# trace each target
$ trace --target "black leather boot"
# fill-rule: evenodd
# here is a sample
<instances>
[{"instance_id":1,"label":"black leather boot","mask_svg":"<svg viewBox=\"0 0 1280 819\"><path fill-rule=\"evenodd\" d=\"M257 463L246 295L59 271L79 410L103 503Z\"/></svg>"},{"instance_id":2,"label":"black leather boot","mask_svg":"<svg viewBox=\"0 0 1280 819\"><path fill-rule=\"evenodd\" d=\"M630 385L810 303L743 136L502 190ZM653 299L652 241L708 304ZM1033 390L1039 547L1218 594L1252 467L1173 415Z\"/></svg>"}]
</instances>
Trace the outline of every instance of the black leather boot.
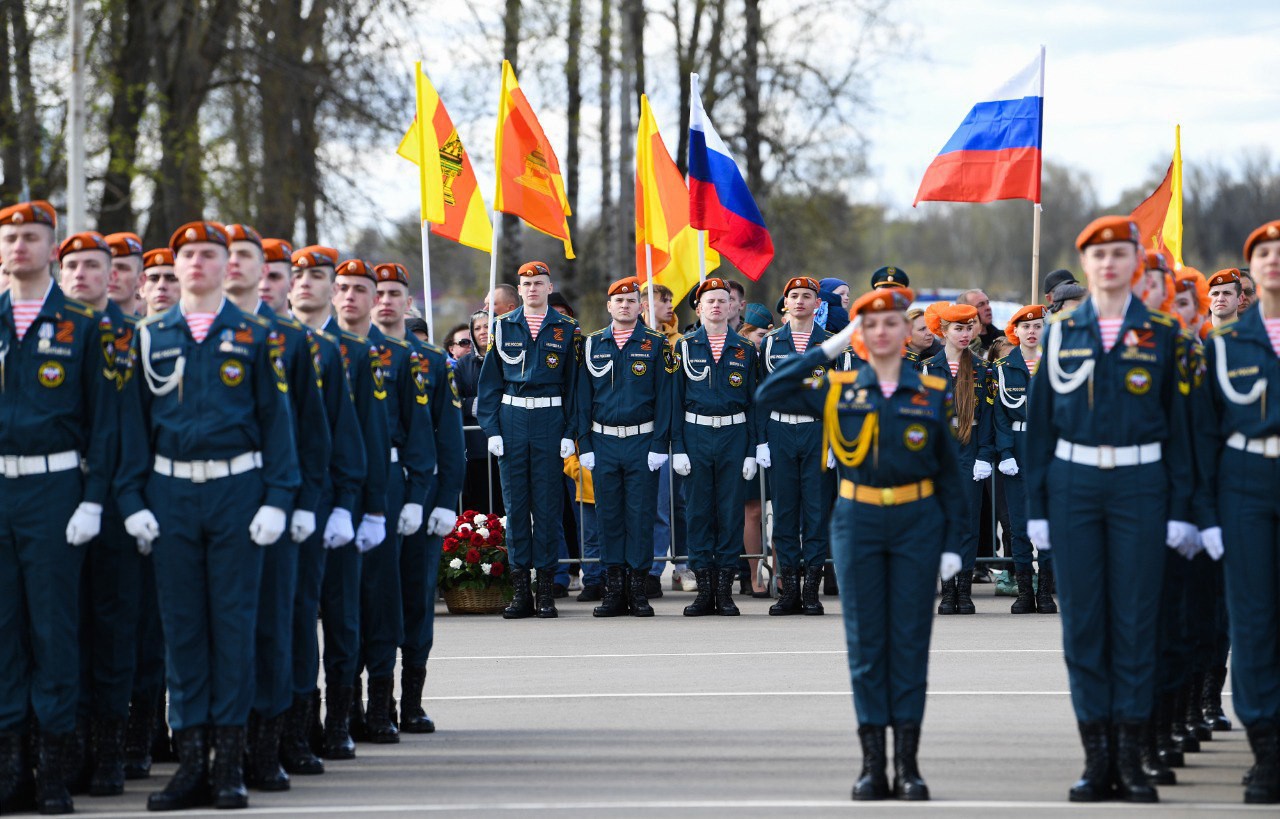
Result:
<instances>
[{"instance_id":1,"label":"black leather boot","mask_svg":"<svg viewBox=\"0 0 1280 819\"><path fill-rule=\"evenodd\" d=\"M394 689L394 677L383 677L381 678L370 678L368 682L369 699L366 721L369 741L376 744L394 744L400 741L399 731L389 715Z\"/></svg>"},{"instance_id":2,"label":"black leather boot","mask_svg":"<svg viewBox=\"0 0 1280 819\"><path fill-rule=\"evenodd\" d=\"M655 613L648 599L646 585L649 574L647 570L627 569L627 575L629 582L628 592L629 596L628 607L632 616L639 617L652 617Z\"/></svg>"},{"instance_id":3,"label":"black leather boot","mask_svg":"<svg viewBox=\"0 0 1280 819\"><path fill-rule=\"evenodd\" d=\"M601 605L594 607L593 616L602 618L623 616L627 614L627 602L625 597L626 569L622 566L609 566L605 568L604 587L604 592Z\"/></svg>"},{"instance_id":4,"label":"black leather boot","mask_svg":"<svg viewBox=\"0 0 1280 819\"><path fill-rule=\"evenodd\" d=\"M55 815L74 813L74 805L68 786L68 774L77 764L77 739L74 733L56 734L41 730L38 736L36 776L36 800L38 812L42 815Z\"/></svg>"},{"instance_id":5,"label":"black leather boot","mask_svg":"<svg viewBox=\"0 0 1280 819\"><path fill-rule=\"evenodd\" d=\"M1225 683L1227 668L1223 666L1209 670L1205 675L1205 679L1202 700L1205 725L1213 731L1229 731L1233 728L1231 721L1226 716L1222 708L1222 690Z\"/></svg>"},{"instance_id":6,"label":"black leather boot","mask_svg":"<svg viewBox=\"0 0 1280 819\"><path fill-rule=\"evenodd\" d=\"M1185 683L1174 693L1173 708L1171 715L1172 725L1172 736L1184 753L1196 753L1201 751L1200 741L1193 731L1189 730L1185 723L1185 717L1188 707L1188 700L1189 688Z\"/></svg>"},{"instance_id":7,"label":"black leather boot","mask_svg":"<svg viewBox=\"0 0 1280 819\"><path fill-rule=\"evenodd\" d=\"M558 612L554 600L554 574L552 570L538 571L536 589L536 606L535 617L542 619L549 619L558 617Z\"/></svg>"},{"instance_id":8,"label":"black leather boot","mask_svg":"<svg viewBox=\"0 0 1280 819\"><path fill-rule=\"evenodd\" d=\"M1173 713L1175 698L1173 694L1168 692L1158 695L1156 706L1156 741L1158 753L1163 764L1171 768L1179 768L1185 766L1185 757L1180 745L1173 737Z\"/></svg>"},{"instance_id":9,"label":"black leather boot","mask_svg":"<svg viewBox=\"0 0 1280 819\"><path fill-rule=\"evenodd\" d=\"M715 598L715 591L713 587L713 572L709 569L700 569L694 571L697 587L697 593L693 603L685 607L683 611L683 616L703 616L716 613Z\"/></svg>"},{"instance_id":10,"label":"black leather boot","mask_svg":"<svg viewBox=\"0 0 1280 819\"><path fill-rule=\"evenodd\" d=\"M6 815L35 809L35 785L27 755L28 738L20 731L0 731L0 815Z\"/></svg>"},{"instance_id":11,"label":"black leather boot","mask_svg":"<svg viewBox=\"0 0 1280 819\"><path fill-rule=\"evenodd\" d=\"M1085 767L1080 779L1070 788L1069 802L1099 802L1109 798L1111 794L1111 762L1110 725L1104 721L1083 721L1077 723L1085 753Z\"/></svg>"},{"instance_id":12,"label":"black leather boot","mask_svg":"<svg viewBox=\"0 0 1280 819\"><path fill-rule=\"evenodd\" d=\"M736 569L717 569L715 575L715 599L716 613L725 616L737 616L741 613L732 598L733 592L733 585L736 574Z\"/></svg>"},{"instance_id":13,"label":"black leather boot","mask_svg":"<svg viewBox=\"0 0 1280 819\"><path fill-rule=\"evenodd\" d=\"M956 613L962 615L971 615L977 612L971 596L974 574L973 570L959 572L955 578L956 586Z\"/></svg>"},{"instance_id":14,"label":"black leather boot","mask_svg":"<svg viewBox=\"0 0 1280 819\"><path fill-rule=\"evenodd\" d=\"M93 766L88 791L92 796L111 796L123 794L125 774L123 764L125 727L126 721L120 717L96 717L92 722Z\"/></svg>"},{"instance_id":15,"label":"black leather boot","mask_svg":"<svg viewBox=\"0 0 1280 819\"><path fill-rule=\"evenodd\" d=\"M824 596L839 596L838 581L834 564L830 563L824 563L823 578L824 576L823 592Z\"/></svg>"},{"instance_id":16,"label":"black leather boot","mask_svg":"<svg viewBox=\"0 0 1280 819\"><path fill-rule=\"evenodd\" d=\"M238 809L247 808L249 804L248 795L244 782L243 769L244 750L246 742L246 729L242 726L214 726L213 731L213 757L210 776L214 807L220 809Z\"/></svg>"},{"instance_id":17,"label":"black leather boot","mask_svg":"<svg viewBox=\"0 0 1280 819\"><path fill-rule=\"evenodd\" d=\"M530 588L530 574L528 570L517 570L512 571L511 575L514 593L513 598L503 612L503 619L521 619L533 616L534 610L533 601Z\"/></svg>"},{"instance_id":18,"label":"black leather boot","mask_svg":"<svg viewBox=\"0 0 1280 819\"><path fill-rule=\"evenodd\" d=\"M897 799L909 801L927 801L930 797L928 788L918 769L917 756L920 737L920 725L915 723L893 724L894 741L894 772L893 793Z\"/></svg>"},{"instance_id":19,"label":"black leather boot","mask_svg":"<svg viewBox=\"0 0 1280 819\"><path fill-rule=\"evenodd\" d=\"M152 811L174 811L206 806L212 802L209 781L208 750L206 743L206 729L202 726L177 731L174 737L179 763L177 771L162 791L153 793L148 797L147 810Z\"/></svg>"},{"instance_id":20,"label":"black leather boot","mask_svg":"<svg viewBox=\"0 0 1280 819\"><path fill-rule=\"evenodd\" d=\"M290 778L280 764L281 744L284 727L285 713L272 718L257 718L252 720L249 736L249 752L247 769L245 773L246 782L258 790L270 792L290 790Z\"/></svg>"},{"instance_id":21,"label":"black leather boot","mask_svg":"<svg viewBox=\"0 0 1280 819\"><path fill-rule=\"evenodd\" d=\"M355 758L356 754L355 744L349 733L349 723L351 707L354 696L354 687L329 685L326 689L325 701L324 740L323 757L330 760L347 760Z\"/></svg>"},{"instance_id":22,"label":"black leather boot","mask_svg":"<svg viewBox=\"0 0 1280 819\"><path fill-rule=\"evenodd\" d=\"M1202 672L1195 672L1190 675L1187 685L1186 702L1186 708L1183 718L1187 732L1202 742L1213 740L1212 727L1204 725L1204 715L1201 705L1204 686L1204 680L1207 675Z\"/></svg>"},{"instance_id":23,"label":"black leather boot","mask_svg":"<svg viewBox=\"0 0 1280 819\"><path fill-rule=\"evenodd\" d=\"M886 739L886 726L862 725L858 730L863 759L860 774L853 787L851 796L854 801L874 801L888 798L890 791L886 773L887 760Z\"/></svg>"},{"instance_id":24,"label":"black leather boot","mask_svg":"<svg viewBox=\"0 0 1280 819\"><path fill-rule=\"evenodd\" d=\"M1156 789L1151 783L1143 769L1141 762L1145 724L1141 722L1125 722L1117 724L1117 744L1115 750L1115 768L1118 778L1118 788L1120 797L1124 802L1139 803L1153 803L1159 801Z\"/></svg>"},{"instance_id":25,"label":"black leather boot","mask_svg":"<svg viewBox=\"0 0 1280 819\"><path fill-rule=\"evenodd\" d=\"M318 756L323 753L325 746L325 734L324 727L321 717L323 705L320 691L318 687L310 696L310 707L309 714L310 724L308 728L308 740L312 753Z\"/></svg>"},{"instance_id":26,"label":"black leather boot","mask_svg":"<svg viewBox=\"0 0 1280 819\"><path fill-rule=\"evenodd\" d=\"M1268 722L1247 726L1247 737L1255 759L1244 795L1244 803L1249 804L1273 804L1280 803L1280 727Z\"/></svg>"},{"instance_id":27,"label":"black leather boot","mask_svg":"<svg viewBox=\"0 0 1280 819\"><path fill-rule=\"evenodd\" d=\"M62 757L65 765L65 785L73 796L88 793L92 770L91 747L91 724L89 718L77 716L73 737L74 740L65 751Z\"/></svg>"},{"instance_id":28,"label":"black leather boot","mask_svg":"<svg viewBox=\"0 0 1280 819\"><path fill-rule=\"evenodd\" d=\"M1176 776L1173 770L1161 760L1157 740L1157 718L1154 716L1144 725L1142 739L1140 759L1143 772L1151 785L1176 785Z\"/></svg>"},{"instance_id":29,"label":"black leather boot","mask_svg":"<svg viewBox=\"0 0 1280 819\"><path fill-rule=\"evenodd\" d=\"M1046 614L1055 614L1059 611L1053 595L1056 590L1055 576L1052 562L1040 564L1040 569L1038 585L1036 592L1036 608L1039 613Z\"/></svg>"},{"instance_id":30,"label":"black leather boot","mask_svg":"<svg viewBox=\"0 0 1280 819\"><path fill-rule=\"evenodd\" d=\"M824 615L824 609L819 599L820 587L823 576L822 564L805 568L803 574L803 586L801 596L801 609L803 614L813 616Z\"/></svg>"},{"instance_id":31,"label":"black leather boot","mask_svg":"<svg viewBox=\"0 0 1280 819\"><path fill-rule=\"evenodd\" d=\"M281 761L286 772L292 775L319 775L324 773L324 765L312 750L309 736L312 719L312 695L294 695L290 709L286 712L281 749Z\"/></svg>"},{"instance_id":32,"label":"black leather boot","mask_svg":"<svg viewBox=\"0 0 1280 819\"><path fill-rule=\"evenodd\" d=\"M401 690L399 727L402 733L433 733L435 729L434 722L430 719L422 705L422 697L427 675L426 667L416 668L403 667L401 675Z\"/></svg>"},{"instance_id":33,"label":"black leather boot","mask_svg":"<svg viewBox=\"0 0 1280 819\"><path fill-rule=\"evenodd\" d=\"M768 609L769 616L785 616L801 613L799 578L799 570L795 567L780 567L778 571L778 586L779 600Z\"/></svg>"},{"instance_id":34,"label":"black leather boot","mask_svg":"<svg viewBox=\"0 0 1280 819\"><path fill-rule=\"evenodd\" d=\"M954 578L942 582L941 586L940 601L937 610L937 614L942 615L953 615L957 613L957 583L956 578Z\"/></svg>"},{"instance_id":35,"label":"black leather boot","mask_svg":"<svg viewBox=\"0 0 1280 819\"><path fill-rule=\"evenodd\" d=\"M155 728L156 712L154 705L154 695L144 695L131 702L129 716L126 724L123 767L125 780L137 780L149 778L152 763L151 748Z\"/></svg>"},{"instance_id":36,"label":"black leather boot","mask_svg":"<svg viewBox=\"0 0 1280 819\"><path fill-rule=\"evenodd\" d=\"M1018 590L1018 594L1010 609L1012 614L1019 614L1036 613L1037 607L1033 573L1029 570L1019 570L1015 574Z\"/></svg>"}]
</instances>

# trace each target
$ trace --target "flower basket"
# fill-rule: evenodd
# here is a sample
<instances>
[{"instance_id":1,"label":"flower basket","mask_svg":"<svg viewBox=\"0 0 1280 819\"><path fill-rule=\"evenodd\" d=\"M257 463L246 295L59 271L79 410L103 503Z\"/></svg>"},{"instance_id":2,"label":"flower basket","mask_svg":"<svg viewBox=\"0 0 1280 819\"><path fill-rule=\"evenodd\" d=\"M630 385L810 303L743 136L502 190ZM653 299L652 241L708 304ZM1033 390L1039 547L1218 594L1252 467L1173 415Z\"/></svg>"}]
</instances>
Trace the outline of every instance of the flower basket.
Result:
<instances>
[{"instance_id":1,"label":"flower basket","mask_svg":"<svg viewBox=\"0 0 1280 819\"><path fill-rule=\"evenodd\" d=\"M452 531L444 538L441 549L438 585L444 596L450 613L499 613L513 596L505 539L505 520L495 515L487 515L468 510L458 517Z\"/></svg>"}]
</instances>

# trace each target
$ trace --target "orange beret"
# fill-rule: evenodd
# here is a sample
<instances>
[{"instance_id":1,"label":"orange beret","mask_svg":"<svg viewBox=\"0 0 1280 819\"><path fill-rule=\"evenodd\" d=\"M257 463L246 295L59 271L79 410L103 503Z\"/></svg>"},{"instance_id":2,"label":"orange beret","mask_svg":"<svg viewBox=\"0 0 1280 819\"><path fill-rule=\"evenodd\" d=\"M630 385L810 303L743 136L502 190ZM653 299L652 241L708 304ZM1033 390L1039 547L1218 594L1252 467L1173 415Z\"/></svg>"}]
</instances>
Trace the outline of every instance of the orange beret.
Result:
<instances>
[{"instance_id":1,"label":"orange beret","mask_svg":"<svg viewBox=\"0 0 1280 819\"><path fill-rule=\"evenodd\" d=\"M1171 269L1164 254L1158 251L1152 250L1146 250L1146 268L1149 270L1159 270L1171 273Z\"/></svg>"},{"instance_id":2,"label":"orange beret","mask_svg":"<svg viewBox=\"0 0 1280 819\"><path fill-rule=\"evenodd\" d=\"M609 286L608 293L610 297L621 294L638 293L642 290L637 276L628 276L614 282Z\"/></svg>"},{"instance_id":3,"label":"orange beret","mask_svg":"<svg viewBox=\"0 0 1280 819\"><path fill-rule=\"evenodd\" d=\"M293 249L291 244L286 240L271 238L263 238L262 243L264 261L268 263L275 263L280 262L291 263L293 254Z\"/></svg>"},{"instance_id":4,"label":"orange beret","mask_svg":"<svg viewBox=\"0 0 1280 819\"><path fill-rule=\"evenodd\" d=\"M229 245L226 228L219 223L208 221L197 221L188 223L179 228L172 236L169 242L169 247L176 253L184 245L189 243L204 242L217 244L225 248Z\"/></svg>"},{"instance_id":5,"label":"orange beret","mask_svg":"<svg viewBox=\"0 0 1280 819\"><path fill-rule=\"evenodd\" d=\"M530 261L521 265L517 272L520 277L531 277L540 275L544 275L550 277L551 273L549 266L545 263L540 261Z\"/></svg>"},{"instance_id":6,"label":"orange beret","mask_svg":"<svg viewBox=\"0 0 1280 819\"><path fill-rule=\"evenodd\" d=\"M300 268L323 266L336 267L338 262L338 250L329 247L317 245L310 245L294 251L291 256L292 266Z\"/></svg>"},{"instance_id":7,"label":"orange beret","mask_svg":"<svg viewBox=\"0 0 1280 819\"><path fill-rule=\"evenodd\" d=\"M816 296L820 291L820 284L816 279L806 276L801 276L790 278L784 287L784 298L792 289L811 289Z\"/></svg>"},{"instance_id":8,"label":"orange beret","mask_svg":"<svg viewBox=\"0 0 1280 819\"><path fill-rule=\"evenodd\" d=\"M230 242L245 241L251 242L262 249L263 241L259 232L251 226L237 223L228 225L225 228Z\"/></svg>"},{"instance_id":9,"label":"orange beret","mask_svg":"<svg viewBox=\"0 0 1280 819\"><path fill-rule=\"evenodd\" d=\"M1105 216L1094 220L1077 236L1076 243L1077 249L1083 251L1087 246L1106 243L1126 241L1131 242L1141 247L1141 234L1135 222L1129 216Z\"/></svg>"},{"instance_id":10,"label":"orange beret","mask_svg":"<svg viewBox=\"0 0 1280 819\"><path fill-rule=\"evenodd\" d=\"M849 311L851 317L872 313L893 311L904 312L908 309L914 298L914 293L910 289L899 286L875 289L864 294L851 304Z\"/></svg>"},{"instance_id":11,"label":"orange beret","mask_svg":"<svg viewBox=\"0 0 1280 819\"><path fill-rule=\"evenodd\" d=\"M729 287L727 283L724 279L717 277L709 277L695 289L695 303L707 292L718 289L722 290L729 291Z\"/></svg>"},{"instance_id":12,"label":"orange beret","mask_svg":"<svg viewBox=\"0 0 1280 819\"><path fill-rule=\"evenodd\" d=\"M1175 292L1192 292L1196 299L1196 309L1198 313L1203 314L1208 313L1210 304L1208 294L1209 286L1207 280L1201 272L1194 268L1184 265L1180 271L1175 274Z\"/></svg>"},{"instance_id":13,"label":"orange beret","mask_svg":"<svg viewBox=\"0 0 1280 819\"><path fill-rule=\"evenodd\" d=\"M409 285L409 279L406 268L402 265L398 263L383 263L375 266L374 271L375 281L380 283L385 282L397 282L403 284L407 289Z\"/></svg>"},{"instance_id":14,"label":"orange beret","mask_svg":"<svg viewBox=\"0 0 1280 819\"><path fill-rule=\"evenodd\" d=\"M1005 336L1008 341L1016 346L1020 344L1015 328L1018 323L1036 320L1044 320L1046 312L1046 306L1037 304L1023 306L1015 313L1006 326Z\"/></svg>"},{"instance_id":15,"label":"orange beret","mask_svg":"<svg viewBox=\"0 0 1280 819\"><path fill-rule=\"evenodd\" d=\"M1241 279L1240 270L1233 268L1218 271L1208 279L1208 286L1211 288L1221 285L1233 283L1240 283Z\"/></svg>"},{"instance_id":16,"label":"orange beret","mask_svg":"<svg viewBox=\"0 0 1280 819\"><path fill-rule=\"evenodd\" d=\"M953 304L946 302L935 302L927 307L925 313L926 325L935 336L942 337L944 333L941 323L965 323L977 319L977 309L969 305L959 304Z\"/></svg>"},{"instance_id":17,"label":"orange beret","mask_svg":"<svg viewBox=\"0 0 1280 819\"><path fill-rule=\"evenodd\" d=\"M9 224L20 225L26 223L35 223L47 225L51 228L56 228L57 221L55 210L49 202L42 200L19 203L0 210L0 225Z\"/></svg>"},{"instance_id":18,"label":"orange beret","mask_svg":"<svg viewBox=\"0 0 1280 819\"><path fill-rule=\"evenodd\" d=\"M174 260L173 252L168 248L158 248L147 251L143 256L144 269L148 269L160 266L174 266Z\"/></svg>"},{"instance_id":19,"label":"orange beret","mask_svg":"<svg viewBox=\"0 0 1280 819\"><path fill-rule=\"evenodd\" d=\"M129 232L119 232L106 235L104 238L111 250L113 257L143 256L143 249L141 239L137 234Z\"/></svg>"},{"instance_id":20,"label":"orange beret","mask_svg":"<svg viewBox=\"0 0 1280 819\"><path fill-rule=\"evenodd\" d=\"M1255 246L1260 243L1280 240L1280 220L1274 220L1260 226L1250 233L1244 244L1243 253L1244 261L1248 262ZM0 215L0 223L3 223L3 219Z\"/></svg>"},{"instance_id":21,"label":"orange beret","mask_svg":"<svg viewBox=\"0 0 1280 819\"><path fill-rule=\"evenodd\" d=\"M68 236L59 247L59 259L71 253L93 250L98 250L104 252L110 257L113 252L102 234L92 231L87 231Z\"/></svg>"},{"instance_id":22,"label":"orange beret","mask_svg":"<svg viewBox=\"0 0 1280 819\"><path fill-rule=\"evenodd\" d=\"M374 268L365 261L357 259L342 261L337 267L335 275L355 276L367 278L376 283L379 280Z\"/></svg>"}]
</instances>

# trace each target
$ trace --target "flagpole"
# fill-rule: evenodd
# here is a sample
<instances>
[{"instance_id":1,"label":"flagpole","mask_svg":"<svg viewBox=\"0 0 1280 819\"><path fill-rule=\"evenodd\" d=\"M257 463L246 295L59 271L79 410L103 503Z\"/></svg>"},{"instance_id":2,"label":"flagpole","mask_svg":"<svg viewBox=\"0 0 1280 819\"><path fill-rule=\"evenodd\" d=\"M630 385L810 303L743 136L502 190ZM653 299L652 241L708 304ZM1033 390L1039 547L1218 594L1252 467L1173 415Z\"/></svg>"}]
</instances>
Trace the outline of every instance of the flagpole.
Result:
<instances>
[{"instance_id":1,"label":"flagpole","mask_svg":"<svg viewBox=\"0 0 1280 819\"><path fill-rule=\"evenodd\" d=\"M646 286L648 297L648 313L650 321L650 325L653 329L657 329L657 325L655 309L652 254L652 246L647 242L645 243Z\"/></svg>"},{"instance_id":2,"label":"flagpole","mask_svg":"<svg viewBox=\"0 0 1280 819\"><path fill-rule=\"evenodd\" d=\"M500 237L502 228L502 213L495 210L495 217L493 223L489 287L486 299L488 303L489 335L490 347L493 343L494 308Z\"/></svg>"},{"instance_id":3,"label":"flagpole","mask_svg":"<svg viewBox=\"0 0 1280 819\"><path fill-rule=\"evenodd\" d=\"M707 274L706 265L706 231L702 230L697 230L699 250L699 284L705 282Z\"/></svg>"},{"instance_id":4,"label":"flagpole","mask_svg":"<svg viewBox=\"0 0 1280 819\"><path fill-rule=\"evenodd\" d=\"M429 340L433 343L437 343L437 338L434 331L433 308L431 297L431 271L429 247L430 223L425 220L421 220L421 245L423 277L422 308L423 317L427 324Z\"/></svg>"},{"instance_id":5,"label":"flagpole","mask_svg":"<svg viewBox=\"0 0 1280 819\"><path fill-rule=\"evenodd\" d=\"M1033 240L1031 274L1031 292L1028 304L1036 304L1039 300L1039 273L1042 205L1036 202L1033 207Z\"/></svg>"}]
</instances>

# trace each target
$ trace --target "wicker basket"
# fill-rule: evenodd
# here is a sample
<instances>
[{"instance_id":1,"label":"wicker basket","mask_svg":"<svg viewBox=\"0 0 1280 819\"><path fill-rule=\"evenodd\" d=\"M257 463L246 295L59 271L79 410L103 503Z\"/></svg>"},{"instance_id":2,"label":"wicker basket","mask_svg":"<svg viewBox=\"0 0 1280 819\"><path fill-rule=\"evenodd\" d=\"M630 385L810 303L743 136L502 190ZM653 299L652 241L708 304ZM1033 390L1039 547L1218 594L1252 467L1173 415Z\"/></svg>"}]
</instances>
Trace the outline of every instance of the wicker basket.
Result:
<instances>
[{"instance_id":1,"label":"wicker basket","mask_svg":"<svg viewBox=\"0 0 1280 819\"><path fill-rule=\"evenodd\" d=\"M449 612L455 614L491 614L500 613L506 606L502 589L498 587L490 587L480 590L452 588L444 590L443 594Z\"/></svg>"}]
</instances>

